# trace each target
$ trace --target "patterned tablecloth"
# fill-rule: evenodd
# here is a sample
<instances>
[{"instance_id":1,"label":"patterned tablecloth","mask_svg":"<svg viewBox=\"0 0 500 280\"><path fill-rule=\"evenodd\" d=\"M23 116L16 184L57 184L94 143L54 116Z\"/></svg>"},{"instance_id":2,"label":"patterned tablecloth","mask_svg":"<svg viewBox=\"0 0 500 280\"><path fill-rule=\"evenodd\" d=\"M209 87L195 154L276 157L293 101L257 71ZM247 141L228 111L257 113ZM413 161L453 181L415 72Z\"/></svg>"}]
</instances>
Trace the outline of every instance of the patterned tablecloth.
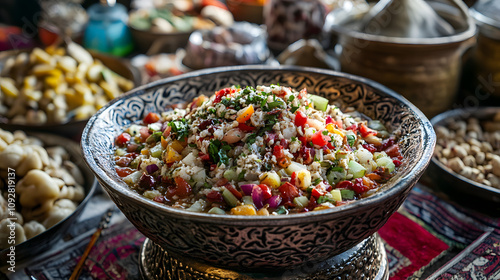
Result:
<instances>
[{"instance_id":1,"label":"patterned tablecloth","mask_svg":"<svg viewBox=\"0 0 500 280\"><path fill-rule=\"evenodd\" d=\"M378 232L384 241L389 263L391 280L411 279L500 279L500 219L465 208L455 203L442 199L425 186L417 184L403 205ZM0 278L17 279L56 279L68 279L97 226L103 213L114 204L101 192L91 200L80 219L79 223L72 228L67 237L50 251L24 264L17 264L17 272L5 275ZM105 230L89 255L80 279L140 279L138 260L139 249L146 238L132 226L117 209L111 223L111 227Z\"/></svg>"}]
</instances>

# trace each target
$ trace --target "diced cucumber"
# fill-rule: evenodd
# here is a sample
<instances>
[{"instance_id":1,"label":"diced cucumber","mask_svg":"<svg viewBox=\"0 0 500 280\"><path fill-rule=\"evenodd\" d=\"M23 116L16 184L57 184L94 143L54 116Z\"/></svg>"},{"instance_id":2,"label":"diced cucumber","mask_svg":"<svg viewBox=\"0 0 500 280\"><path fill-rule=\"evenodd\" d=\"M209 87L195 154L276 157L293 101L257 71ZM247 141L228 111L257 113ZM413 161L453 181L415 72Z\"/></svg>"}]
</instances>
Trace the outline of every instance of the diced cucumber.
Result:
<instances>
[{"instance_id":1,"label":"diced cucumber","mask_svg":"<svg viewBox=\"0 0 500 280\"><path fill-rule=\"evenodd\" d=\"M116 148L115 155L118 156L122 156L126 153L125 149L119 148L117 150Z\"/></svg>"},{"instance_id":2,"label":"diced cucumber","mask_svg":"<svg viewBox=\"0 0 500 280\"><path fill-rule=\"evenodd\" d=\"M332 196L332 198L336 201L342 201L342 197L341 192L339 189L334 189L330 192Z\"/></svg>"},{"instance_id":3,"label":"diced cucumber","mask_svg":"<svg viewBox=\"0 0 500 280\"><path fill-rule=\"evenodd\" d=\"M372 120L368 123L368 127L374 130L379 131L383 130L387 130L383 124L378 120Z\"/></svg>"},{"instance_id":4,"label":"diced cucumber","mask_svg":"<svg viewBox=\"0 0 500 280\"><path fill-rule=\"evenodd\" d=\"M224 173L223 175L225 179L229 180L230 181L236 181L238 177L238 175L234 169L227 169Z\"/></svg>"},{"instance_id":5,"label":"diced cucumber","mask_svg":"<svg viewBox=\"0 0 500 280\"><path fill-rule=\"evenodd\" d=\"M335 167L330 170L329 171L327 174L327 179L329 183L329 184L333 186L341 181L345 180L347 173L344 168L339 167Z\"/></svg>"},{"instance_id":6,"label":"diced cucumber","mask_svg":"<svg viewBox=\"0 0 500 280\"><path fill-rule=\"evenodd\" d=\"M123 181L129 185L133 185L137 183L141 177L143 173L140 171L136 171L123 178Z\"/></svg>"},{"instance_id":7,"label":"diced cucumber","mask_svg":"<svg viewBox=\"0 0 500 280\"><path fill-rule=\"evenodd\" d=\"M150 152L151 156L158 158L161 158L162 150L162 148L161 143L157 143L159 144L155 146L150 149Z\"/></svg>"},{"instance_id":8,"label":"diced cucumber","mask_svg":"<svg viewBox=\"0 0 500 280\"><path fill-rule=\"evenodd\" d=\"M288 175L290 175L294 172L296 172L302 170L307 170L307 168L306 166L296 162L292 161L288 167L285 170Z\"/></svg>"},{"instance_id":9,"label":"diced cucumber","mask_svg":"<svg viewBox=\"0 0 500 280\"><path fill-rule=\"evenodd\" d=\"M197 201L188 208L185 210L192 212L202 212L203 210L203 205L199 202L201 201Z\"/></svg>"},{"instance_id":10,"label":"diced cucumber","mask_svg":"<svg viewBox=\"0 0 500 280\"><path fill-rule=\"evenodd\" d=\"M229 190L225 189L224 190L222 194L222 195L224 199L229 206L233 207L237 206L239 201L238 200Z\"/></svg>"},{"instance_id":11,"label":"diced cucumber","mask_svg":"<svg viewBox=\"0 0 500 280\"><path fill-rule=\"evenodd\" d=\"M299 207L307 207L307 206L309 203L309 199L305 196L298 196L300 197L295 197L293 201L295 205L297 205Z\"/></svg>"},{"instance_id":12,"label":"diced cucumber","mask_svg":"<svg viewBox=\"0 0 500 280\"><path fill-rule=\"evenodd\" d=\"M139 133L140 133L141 126L133 124L134 125L131 125L128 129L129 134L132 136L134 136L138 134Z\"/></svg>"},{"instance_id":13,"label":"diced cucumber","mask_svg":"<svg viewBox=\"0 0 500 280\"><path fill-rule=\"evenodd\" d=\"M315 110L316 109L325 112L327 108L329 102L328 99L325 98L317 95L309 94L308 96L311 101L313 102Z\"/></svg>"},{"instance_id":14,"label":"diced cucumber","mask_svg":"<svg viewBox=\"0 0 500 280\"><path fill-rule=\"evenodd\" d=\"M215 207L211 208L208 212L208 214L216 214L223 215L227 213L223 210L217 207Z\"/></svg>"},{"instance_id":15,"label":"diced cucumber","mask_svg":"<svg viewBox=\"0 0 500 280\"><path fill-rule=\"evenodd\" d=\"M251 196L243 196L242 199L243 204L246 205L251 205L255 206L253 202L253 200Z\"/></svg>"},{"instance_id":16,"label":"diced cucumber","mask_svg":"<svg viewBox=\"0 0 500 280\"><path fill-rule=\"evenodd\" d=\"M392 160L391 158L387 157L382 157L378 159L377 158L376 162L379 167L383 167L386 168L389 173L393 172L395 169L395 165Z\"/></svg>"},{"instance_id":17,"label":"diced cucumber","mask_svg":"<svg viewBox=\"0 0 500 280\"><path fill-rule=\"evenodd\" d=\"M340 190L340 191L342 199L343 200L347 200L354 199L355 192L353 190L347 189L344 189Z\"/></svg>"},{"instance_id":18,"label":"diced cucumber","mask_svg":"<svg viewBox=\"0 0 500 280\"><path fill-rule=\"evenodd\" d=\"M348 173L352 174L354 179L359 178L360 178L364 176L366 171L366 168L362 166L362 165L355 161L351 160L348 164L348 169L349 167Z\"/></svg>"},{"instance_id":19,"label":"diced cucumber","mask_svg":"<svg viewBox=\"0 0 500 280\"><path fill-rule=\"evenodd\" d=\"M141 158L140 157L136 157L135 159L130 162L129 166L131 169L135 169L138 168L139 164L141 160Z\"/></svg>"}]
</instances>

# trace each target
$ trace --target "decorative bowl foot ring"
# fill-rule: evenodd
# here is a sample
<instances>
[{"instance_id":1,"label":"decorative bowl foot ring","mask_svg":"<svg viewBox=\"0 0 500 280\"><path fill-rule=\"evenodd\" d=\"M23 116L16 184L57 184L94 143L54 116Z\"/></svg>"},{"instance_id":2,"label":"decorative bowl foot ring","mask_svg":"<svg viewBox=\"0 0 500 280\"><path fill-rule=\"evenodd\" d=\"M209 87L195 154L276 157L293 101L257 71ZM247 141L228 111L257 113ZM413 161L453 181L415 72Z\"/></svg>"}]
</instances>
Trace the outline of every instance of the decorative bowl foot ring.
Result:
<instances>
[{"instance_id":1,"label":"decorative bowl foot ring","mask_svg":"<svg viewBox=\"0 0 500 280\"><path fill-rule=\"evenodd\" d=\"M350 279L362 279L385 280L389 277L387 256L382 241L378 235L374 234L361 242L354 247L321 263L305 263L303 266L287 270L276 271L269 274L257 273L240 272L219 268L201 263L187 258L175 256L167 252L147 238L142 246L139 258L139 263L141 272L143 279L202 280L254 280L252 279L273 280L283 279L290 280L317 280Z\"/></svg>"}]
</instances>

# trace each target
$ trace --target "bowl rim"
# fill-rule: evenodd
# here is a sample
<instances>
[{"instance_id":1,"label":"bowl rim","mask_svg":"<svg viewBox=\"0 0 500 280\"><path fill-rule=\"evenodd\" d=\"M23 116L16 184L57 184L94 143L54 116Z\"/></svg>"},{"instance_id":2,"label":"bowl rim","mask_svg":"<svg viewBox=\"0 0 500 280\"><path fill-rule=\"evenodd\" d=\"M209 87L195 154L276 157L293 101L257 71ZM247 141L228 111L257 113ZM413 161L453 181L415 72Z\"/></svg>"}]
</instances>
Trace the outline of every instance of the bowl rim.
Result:
<instances>
[{"instance_id":1,"label":"bowl rim","mask_svg":"<svg viewBox=\"0 0 500 280\"><path fill-rule=\"evenodd\" d=\"M219 67L195 71L177 76L170 77L141 86L126 93L120 97L111 101L90 118L82 134L81 143L84 159L89 167L94 173L105 189L109 187L124 196L140 204L144 204L166 214L177 215L174 217L207 223L235 223L242 222L246 224L265 225L275 225L279 222L288 223L305 219L322 219L327 216L334 215L339 213L346 214L358 212L361 208L370 208L372 204L385 198L395 196L406 189L410 189L416 183L427 167L433 154L436 138L432 125L425 115L414 105L394 91L380 84L368 79L350 74L329 70L309 67L289 66L243 65L239 66ZM410 109L419 120L421 125L424 152L420 160L410 172L396 181L392 187L375 193L354 203L320 211L313 211L288 215L251 216L231 215L221 215L186 211L157 203L138 194L127 188L125 184L121 184L112 178L98 166L93 156L93 151L88 146L90 133L100 116L107 110L111 110L124 99L133 97L175 81L214 74L220 74L226 72L238 72L241 71L267 71L298 72L332 76L349 79L366 85L386 95L399 101L401 105Z\"/></svg>"},{"instance_id":2,"label":"bowl rim","mask_svg":"<svg viewBox=\"0 0 500 280\"><path fill-rule=\"evenodd\" d=\"M500 107L472 107L470 108L460 108L447 111L437 115L433 117L430 121L433 126L444 125L448 121L455 119L460 119L464 120L468 117L475 117L479 118L483 115L488 115L500 112ZM442 170L451 176L456 178L479 189L481 189L495 194L500 196L500 189L495 188L472 180L455 172L448 167L440 161L437 157L433 155L430 161L437 166Z\"/></svg>"}]
</instances>

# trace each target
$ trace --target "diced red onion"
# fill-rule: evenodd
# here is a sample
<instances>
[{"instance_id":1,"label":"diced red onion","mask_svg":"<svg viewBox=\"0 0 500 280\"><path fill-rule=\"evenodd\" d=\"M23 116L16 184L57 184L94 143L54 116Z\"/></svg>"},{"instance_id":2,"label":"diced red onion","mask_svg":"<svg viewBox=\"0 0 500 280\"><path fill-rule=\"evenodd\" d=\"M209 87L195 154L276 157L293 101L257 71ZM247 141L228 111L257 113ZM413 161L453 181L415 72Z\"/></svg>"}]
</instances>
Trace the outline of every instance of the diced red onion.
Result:
<instances>
[{"instance_id":1,"label":"diced red onion","mask_svg":"<svg viewBox=\"0 0 500 280\"><path fill-rule=\"evenodd\" d=\"M254 185L258 187L254 187L251 193L253 202L255 206L257 209L261 209L262 208L264 204L263 197L263 193L261 188L256 185Z\"/></svg>"},{"instance_id":2,"label":"diced red onion","mask_svg":"<svg viewBox=\"0 0 500 280\"><path fill-rule=\"evenodd\" d=\"M150 174L151 174L157 171L158 169L159 171L159 167L155 164L150 164L152 165L148 165L146 168L146 171Z\"/></svg>"},{"instance_id":3,"label":"diced red onion","mask_svg":"<svg viewBox=\"0 0 500 280\"><path fill-rule=\"evenodd\" d=\"M258 185L254 184L245 184L240 186L241 190L243 191L245 195L251 195L252 193L253 188Z\"/></svg>"},{"instance_id":4,"label":"diced red onion","mask_svg":"<svg viewBox=\"0 0 500 280\"><path fill-rule=\"evenodd\" d=\"M161 130L163 133L165 130L168 126L169 122L168 121L164 121L166 122L162 123Z\"/></svg>"},{"instance_id":5,"label":"diced red onion","mask_svg":"<svg viewBox=\"0 0 500 280\"><path fill-rule=\"evenodd\" d=\"M281 182L290 182L291 181L291 177L282 177L281 180Z\"/></svg>"},{"instance_id":6,"label":"diced red onion","mask_svg":"<svg viewBox=\"0 0 500 280\"><path fill-rule=\"evenodd\" d=\"M148 190L152 188L155 184L155 179L151 176L144 173L143 173L139 180L139 187L143 189L144 190Z\"/></svg>"},{"instance_id":7,"label":"diced red onion","mask_svg":"<svg viewBox=\"0 0 500 280\"><path fill-rule=\"evenodd\" d=\"M267 203L268 203L270 208L278 208L280 206L282 199L280 195L275 195L268 199Z\"/></svg>"}]
</instances>

